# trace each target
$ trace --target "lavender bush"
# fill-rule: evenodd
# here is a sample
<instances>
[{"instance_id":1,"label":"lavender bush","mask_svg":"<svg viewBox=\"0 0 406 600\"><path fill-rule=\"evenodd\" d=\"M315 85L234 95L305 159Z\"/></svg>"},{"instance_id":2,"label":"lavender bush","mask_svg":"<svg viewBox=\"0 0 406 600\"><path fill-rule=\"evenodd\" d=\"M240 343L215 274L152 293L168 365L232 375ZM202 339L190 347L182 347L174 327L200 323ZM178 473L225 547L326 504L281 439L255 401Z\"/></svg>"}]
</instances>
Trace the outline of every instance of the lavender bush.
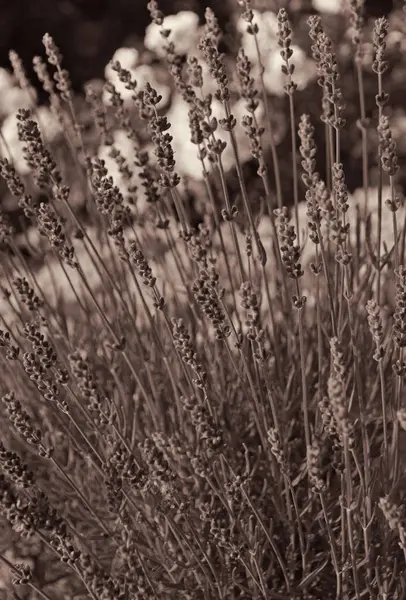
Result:
<instances>
[{"instance_id":1,"label":"lavender bush","mask_svg":"<svg viewBox=\"0 0 406 600\"><path fill-rule=\"evenodd\" d=\"M20 228L1 213L1 376L0 503L3 537L0 552L2 589L11 598L90 598L94 600L199 599L401 599L406 595L405 434L406 313L405 214L387 84L389 23L385 17L376 19L372 31L364 21L362 0L349 0L345 12L353 62L352 86L358 91L357 128L349 126L338 52L319 15L308 18L309 54L296 45L289 14L254 11L249 0L239 0L237 52L223 54L224 39L214 12L207 10L203 27L191 12L165 18L153 0L144 48L162 61L154 68L135 48L120 48L107 67L104 86L89 81L82 101L74 96L61 53L50 34L43 37L46 59L34 58L35 71L49 97L49 105L40 107L17 53L10 53L18 111L8 110L1 132L0 175L25 218ZM347 185L342 146L350 128L362 151L362 187L353 194ZM289 138L291 195L286 198L279 142L284 134ZM299 99L310 81L317 89L318 122ZM372 115L364 81L374 80ZM285 103L284 119L275 118L274 102ZM255 164L255 185L246 173L246 160ZM316 127L325 135L319 148Z\"/></svg>"}]
</instances>

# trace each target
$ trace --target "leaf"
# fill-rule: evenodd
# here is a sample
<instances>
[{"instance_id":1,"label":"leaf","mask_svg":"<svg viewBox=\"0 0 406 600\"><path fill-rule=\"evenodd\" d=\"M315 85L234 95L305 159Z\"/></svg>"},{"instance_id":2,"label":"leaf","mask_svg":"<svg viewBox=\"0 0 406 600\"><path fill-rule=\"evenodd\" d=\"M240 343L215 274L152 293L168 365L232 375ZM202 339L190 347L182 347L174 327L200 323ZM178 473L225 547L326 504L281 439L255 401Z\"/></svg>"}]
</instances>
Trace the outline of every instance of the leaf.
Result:
<instances>
[{"instance_id":1,"label":"leaf","mask_svg":"<svg viewBox=\"0 0 406 600\"><path fill-rule=\"evenodd\" d=\"M298 586L298 589L303 589L305 588L314 581L314 580L326 566L328 564L329 560L330 559L326 559L319 567L309 574L302 580Z\"/></svg>"}]
</instances>

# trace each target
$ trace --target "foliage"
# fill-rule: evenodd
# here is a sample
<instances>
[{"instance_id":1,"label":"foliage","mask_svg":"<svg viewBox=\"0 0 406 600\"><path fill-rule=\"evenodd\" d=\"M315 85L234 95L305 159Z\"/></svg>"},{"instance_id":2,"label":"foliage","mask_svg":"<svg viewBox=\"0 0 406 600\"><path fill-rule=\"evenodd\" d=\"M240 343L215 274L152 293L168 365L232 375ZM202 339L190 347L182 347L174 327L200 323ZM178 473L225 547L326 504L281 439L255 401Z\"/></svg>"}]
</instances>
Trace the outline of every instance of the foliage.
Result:
<instances>
[{"instance_id":1,"label":"foliage","mask_svg":"<svg viewBox=\"0 0 406 600\"><path fill-rule=\"evenodd\" d=\"M339 56L319 16L309 17L310 56L318 99L320 125L303 109L298 88L291 20L283 8L274 19L286 105L292 203L284 194L276 127L260 44L260 17L248 0L240 0L245 28L255 55L241 47L233 60L222 53L222 33L214 13L208 8L204 27L189 34L196 56L179 54L175 42L188 42L178 31L173 39L155 0L148 4L154 29L161 43L159 51L174 82L170 109L156 88L168 79L137 81L137 52L122 52L110 63L105 86L86 85L87 118L74 96L61 54L50 34L43 39L47 62L35 59L36 72L51 100L46 113L39 110L19 57L12 53L13 72L26 101L13 117L21 150L4 143L0 174L30 226L18 234L4 212L0 224L2 248L0 508L6 537L0 559L10 572L9 587L31 597L112 599L345 599L405 597L406 519L404 511L406 327L405 211L398 181L399 159L389 116L390 96L386 90L388 21L384 16L373 23L371 64L365 54L368 30L359 0L349 2L348 19L354 69L353 84L359 97L356 134L361 149L362 189L351 195L342 161L342 142L349 127ZM199 219L190 205L190 161L199 183ZM364 82L373 73L375 110L369 114ZM255 194L251 193L244 163L248 153L255 168ZM181 104L185 122L172 122L174 99ZM232 168L239 194L233 194L227 171ZM321 149L315 136L316 125L326 135ZM53 130L43 125L51 117Z\"/></svg>"}]
</instances>

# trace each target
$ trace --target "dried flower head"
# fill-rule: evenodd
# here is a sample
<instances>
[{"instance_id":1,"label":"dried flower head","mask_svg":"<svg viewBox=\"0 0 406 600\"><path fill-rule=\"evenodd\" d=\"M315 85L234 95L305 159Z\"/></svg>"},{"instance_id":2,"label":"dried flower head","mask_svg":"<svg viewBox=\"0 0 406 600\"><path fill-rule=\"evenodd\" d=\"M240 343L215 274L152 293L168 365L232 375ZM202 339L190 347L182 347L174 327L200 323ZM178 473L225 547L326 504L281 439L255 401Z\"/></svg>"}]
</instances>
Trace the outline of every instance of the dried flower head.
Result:
<instances>
[{"instance_id":1,"label":"dried flower head","mask_svg":"<svg viewBox=\"0 0 406 600\"><path fill-rule=\"evenodd\" d=\"M51 154L45 147L37 123L31 117L31 111L24 109L17 110L17 127L19 140L23 145L25 159L35 175L36 181L39 187L46 188L51 188L61 183L61 177L55 161Z\"/></svg>"},{"instance_id":2,"label":"dried flower head","mask_svg":"<svg viewBox=\"0 0 406 600\"><path fill-rule=\"evenodd\" d=\"M38 311L42 307L44 303L42 299L40 299L25 277L16 277L13 283L19 295L21 300L27 307L30 312Z\"/></svg>"},{"instance_id":3,"label":"dried flower head","mask_svg":"<svg viewBox=\"0 0 406 600\"><path fill-rule=\"evenodd\" d=\"M173 331L172 329L175 347L178 351L183 361L191 367L195 374L196 378L194 382L199 388L204 388L207 380L207 375L203 368L201 363L198 360L196 351L192 342L191 337L184 324L182 319L178 319L172 318Z\"/></svg>"},{"instance_id":4,"label":"dried flower head","mask_svg":"<svg viewBox=\"0 0 406 600\"><path fill-rule=\"evenodd\" d=\"M54 79L56 83L56 86L61 95L62 99L66 102L71 103L73 99L73 93L69 75L69 73L66 69L62 69L62 55L53 38L47 32L43 37L43 43L49 64L50 64L57 68L54 74Z\"/></svg>"},{"instance_id":5,"label":"dried flower head","mask_svg":"<svg viewBox=\"0 0 406 600\"><path fill-rule=\"evenodd\" d=\"M301 144L299 149L302 157L302 166L305 172L302 176L303 181L308 188L312 187L314 181L316 161L315 157L316 155L316 147L314 139L314 127L311 123L309 114L302 114L299 123L299 136Z\"/></svg>"},{"instance_id":6,"label":"dried flower head","mask_svg":"<svg viewBox=\"0 0 406 600\"><path fill-rule=\"evenodd\" d=\"M52 248L56 250L63 261L67 263L71 268L77 269L79 265L75 255L74 247L68 243L61 218L57 214L51 205L41 202L37 209L36 216L38 225L38 229L41 235L46 236Z\"/></svg>"},{"instance_id":7,"label":"dried flower head","mask_svg":"<svg viewBox=\"0 0 406 600\"><path fill-rule=\"evenodd\" d=\"M22 437L30 444L36 446L39 454L44 457L50 457L53 449L50 447L46 447L42 440L42 435L41 430L35 427L33 419L22 406L20 401L16 399L14 391L2 396L2 401L5 406L6 413L8 418Z\"/></svg>"},{"instance_id":8,"label":"dried flower head","mask_svg":"<svg viewBox=\"0 0 406 600\"><path fill-rule=\"evenodd\" d=\"M379 145L382 167L391 177L395 176L399 169L398 160L396 150L396 143L393 139L388 117L382 115L378 127L379 141Z\"/></svg>"},{"instance_id":9,"label":"dried flower head","mask_svg":"<svg viewBox=\"0 0 406 600\"><path fill-rule=\"evenodd\" d=\"M382 17L377 19L376 19L373 30L373 45L374 49L375 57L372 67L375 73L381 75L387 70L389 66L388 62L384 60L384 54L386 47L386 40L389 26L388 21L386 17Z\"/></svg>"},{"instance_id":10,"label":"dried flower head","mask_svg":"<svg viewBox=\"0 0 406 600\"><path fill-rule=\"evenodd\" d=\"M276 223L280 246L280 250L283 263L289 277L293 279L299 279L304 273L304 272L300 263L300 255L301 253L299 245L295 244L296 236L295 230L293 225L289 224L288 211L287 207L282 207L282 209L275 209L274 213L276 216Z\"/></svg>"},{"instance_id":11,"label":"dried flower head","mask_svg":"<svg viewBox=\"0 0 406 600\"><path fill-rule=\"evenodd\" d=\"M205 14L206 18L206 24L204 30L204 34L199 44L199 48L203 55L205 61L209 68L209 72L217 84L217 89L215 93L215 98L222 102L228 102L230 98L230 92L228 76L226 70L224 58L218 49L218 44L220 36L220 31L217 20L211 10L207 9Z\"/></svg>"},{"instance_id":12,"label":"dried flower head","mask_svg":"<svg viewBox=\"0 0 406 600\"><path fill-rule=\"evenodd\" d=\"M292 31L290 22L286 10L283 8L278 11L277 19L278 25L278 43L281 48L280 54L284 63L281 68L282 72L288 79L288 83L283 87L288 95L292 95L297 89L297 84L293 81L292 76L295 70L295 66L291 61L293 51L291 47L292 43Z\"/></svg>"},{"instance_id":13,"label":"dried flower head","mask_svg":"<svg viewBox=\"0 0 406 600\"><path fill-rule=\"evenodd\" d=\"M378 361L383 357L384 351L382 346L383 340L383 328L381 315L380 308L376 302L372 299L367 301L366 308L368 316L368 323L370 331L376 346L376 350L374 354L374 359Z\"/></svg>"},{"instance_id":14,"label":"dried flower head","mask_svg":"<svg viewBox=\"0 0 406 600\"><path fill-rule=\"evenodd\" d=\"M290 471L289 465L287 461L283 450L281 438L279 431L275 427L271 427L267 433L267 438L271 448L271 452L280 466L283 472L289 475Z\"/></svg>"},{"instance_id":15,"label":"dried flower head","mask_svg":"<svg viewBox=\"0 0 406 600\"><path fill-rule=\"evenodd\" d=\"M348 414L348 400L346 390L344 377L346 372L342 350L338 338L335 337L330 339L330 348L333 361L333 367L328 380L328 395L334 417L340 436L341 440L347 439L351 445L353 442L353 427Z\"/></svg>"},{"instance_id":16,"label":"dried flower head","mask_svg":"<svg viewBox=\"0 0 406 600\"><path fill-rule=\"evenodd\" d=\"M192 288L193 294L197 302L200 306L203 312L211 322L215 330L216 339L222 340L229 336L231 332L230 328L226 323L226 315L221 302L224 292L224 290L218 286L219 276L213 266L209 270L200 268L198 277L195 281Z\"/></svg>"},{"instance_id":17,"label":"dried flower head","mask_svg":"<svg viewBox=\"0 0 406 600\"><path fill-rule=\"evenodd\" d=\"M393 332L393 338L396 345L400 348L406 347L406 267L401 264L395 273L396 277L396 307L394 315Z\"/></svg>"},{"instance_id":18,"label":"dried flower head","mask_svg":"<svg viewBox=\"0 0 406 600\"><path fill-rule=\"evenodd\" d=\"M323 480L322 473L320 465L320 457L321 451L319 443L316 439L313 439L311 445L307 447L307 461L308 477L314 491L318 493L324 492L326 489L326 485Z\"/></svg>"}]
</instances>

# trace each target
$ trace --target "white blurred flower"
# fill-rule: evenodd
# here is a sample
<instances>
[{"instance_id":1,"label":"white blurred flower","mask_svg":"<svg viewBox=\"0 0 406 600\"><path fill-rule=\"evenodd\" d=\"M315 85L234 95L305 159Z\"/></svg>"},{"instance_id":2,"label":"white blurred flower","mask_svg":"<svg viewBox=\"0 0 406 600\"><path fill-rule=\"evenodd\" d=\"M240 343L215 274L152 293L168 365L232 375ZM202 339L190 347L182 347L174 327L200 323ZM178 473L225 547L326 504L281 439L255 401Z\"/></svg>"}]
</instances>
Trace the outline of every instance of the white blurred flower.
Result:
<instances>
[{"instance_id":1,"label":"white blurred flower","mask_svg":"<svg viewBox=\"0 0 406 600\"><path fill-rule=\"evenodd\" d=\"M171 125L170 133L173 137L172 146L175 153L176 169L179 174L195 180L202 180L203 176L201 164L198 154L197 146L190 141L188 106L180 96L176 96L173 100L170 108L166 116ZM241 125L242 117L247 113L244 101L241 99L230 108L237 121L237 125L234 130L241 162L245 162L251 157L247 137ZM227 145L221 157L224 169L227 172L235 166L235 159L230 141L229 133L218 127L215 133L216 138L225 141ZM224 109L222 104L214 99L211 106L212 110L212 116L218 119L224 118ZM257 110L257 116L260 121L263 113L263 107L261 103ZM211 169L211 164L206 160L206 168Z\"/></svg>"},{"instance_id":2,"label":"white blurred flower","mask_svg":"<svg viewBox=\"0 0 406 600\"><path fill-rule=\"evenodd\" d=\"M0 68L0 91L3 92L6 90L15 86L15 83L13 77L9 71L3 68Z\"/></svg>"},{"instance_id":3,"label":"white blurred flower","mask_svg":"<svg viewBox=\"0 0 406 600\"><path fill-rule=\"evenodd\" d=\"M152 86L162 98L162 99L158 105L159 110L163 108L168 104L170 97L170 87L159 82L156 78L155 72L152 66L144 65L140 65L135 71L135 78L138 84L139 89L143 89L148 81Z\"/></svg>"},{"instance_id":4,"label":"white blurred flower","mask_svg":"<svg viewBox=\"0 0 406 600\"><path fill-rule=\"evenodd\" d=\"M23 175L28 175L31 170L24 158L22 146L18 138L16 112L6 117L1 127L0 148L0 152L2 157L10 158L9 154L11 154L17 172Z\"/></svg>"},{"instance_id":5,"label":"white blurred flower","mask_svg":"<svg viewBox=\"0 0 406 600\"><path fill-rule=\"evenodd\" d=\"M238 149L239 160L243 163L251 158L248 139L241 124L242 117L247 114L244 99L240 99L231 107L231 111L237 122L234 132ZM221 157L225 171L231 170L235 165L235 158L230 140L230 135L219 126L216 132L216 137L226 142L227 145ZM212 106L213 114L218 120L224 117L224 107L219 101L213 101ZM256 115L260 122L263 115L263 107L261 103L257 108Z\"/></svg>"},{"instance_id":6,"label":"white blurred flower","mask_svg":"<svg viewBox=\"0 0 406 600\"><path fill-rule=\"evenodd\" d=\"M237 121L237 125L234 131L236 136L240 159L242 162L246 162L252 158L250 151L249 143L244 129L241 124L243 117L248 114L245 101L241 98L232 106L232 113ZM258 123L261 124L264 116L264 107L262 101L260 101L255 113ZM230 138L226 132L227 139ZM234 158L233 163L234 165Z\"/></svg>"},{"instance_id":7,"label":"white blurred flower","mask_svg":"<svg viewBox=\"0 0 406 600\"><path fill-rule=\"evenodd\" d=\"M271 11L260 12L254 9L254 21L258 26L258 30L257 38L262 62L266 61L268 54L278 48L278 28L277 17L275 13ZM254 64L258 62L257 50L254 36L247 32L248 23L241 17L237 20L237 30L242 34L241 45L249 59Z\"/></svg>"},{"instance_id":8,"label":"white blurred flower","mask_svg":"<svg viewBox=\"0 0 406 600\"><path fill-rule=\"evenodd\" d=\"M181 11L176 14L165 17L163 21L163 28L171 31L168 41L173 42L177 53L182 55L187 54L196 48L199 37L199 18L197 14L191 11ZM164 48L165 42L160 33L160 27L153 22L147 27L144 39L144 44L147 49L153 52L162 58L165 56Z\"/></svg>"},{"instance_id":9,"label":"white blurred flower","mask_svg":"<svg viewBox=\"0 0 406 600\"><path fill-rule=\"evenodd\" d=\"M41 133L45 142L53 142L62 136L63 132L60 124L58 120L49 108L45 106L39 106L36 110L33 116L34 120L37 120L40 128Z\"/></svg>"},{"instance_id":10,"label":"white blurred flower","mask_svg":"<svg viewBox=\"0 0 406 600\"><path fill-rule=\"evenodd\" d=\"M116 72L113 71L111 64L114 61L118 61L124 69L131 70L135 69L138 62L139 56L139 52L135 48L124 47L117 49L112 58L110 63L106 66L104 71L105 77L108 81L112 81L118 78Z\"/></svg>"},{"instance_id":11,"label":"white blurred flower","mask_svg":"<svg viewBox=\"0 0 406 600\"><path fill-rule=\"evenodd\" d=\"M203 87L202 91L204 95L210 94L214 95L218 87L216 81L210 73L210 68L203 58L198 55L199 63L202 68Z\"/></svg>"},{"instance_id":12,"label":"white blurred flower","mask_svg":"<svg viewBox=\"0 0 406 600\"><path fill-rule=\"evenodd\" d=\"M278 50L270 54L268 59L265 63L264 80L265 87L269 93L280 96L285 93L284 86L287 82L287 78L282 72L281 68L285 63ZM317 70L315 62L311 58L307 57L305 52L298 46L292 44L291 48L293 52L291 59L291 63L295 65L295 70L292 77L294 82L297 84L299 90L305 89L309 82L317 76Z\"/></svg>"},{"instance_id":13,"label":"white blurred flower","mask_svg":"<svg viewBox=\"0 0 406 600\"><path fill-rule=\"evenodd\" d=\"M241 98L232 106L232 112L237 121L239 125L242 119L248 112L246 108L246 101ZM261 100L258 105L258 106L255 112L256 117L259 122L262 120L264 113L264 108Z\"/></svg>"},{"instance_id":14,"label":"white blurred flower","mask_svg":"<svg viewBox=\"0 0 406 600\"><path fill-rule=\"evenodd\" d=\"M382 191L383 204L382 211L381 250L382 254L385 251L384 244L390 249L393 245L394 241L393 232L393 213L386 207L384 203L386 199L391 198L391 191L389 186L385 186ZM377 188L368 188L368 212L370 216L371 232L372 240L377 240L378 216L378 192ZM352 193L352 203L350 207L353 211L353 214L349 213L349 221L354 223L356 214L355 209L356 205L359 205L361 212L364 207L364 189L358 188ZM403 223L405 214L405 206L401 206L397 212L397 218L399 223ZM361 232L363 242L365 239L365 226L363 222ZM353 228L354 237L353 242L355 242L355 228Z\"/></svg>"},{"instance_id":15,"label":"white blurred flower","mask_svg":"<svg viewBox=\"0 0 406 600\"><path fill-rule=\"evenodd\" d=\"M130 60L131 56L128 52L123 56L124 62L123 64L119 58L123 50L125 51L129 49L120 49L115 54L112 60L118 60L123 68L129 71L132 79L136 81L138 90L142 90L148 81L162 98L158 106L159 110L163 108L168 104L170 97L170 90L169 86L163 84L158 81L153 67L148 65L131 66ZM125 85L120 80L117 73L112 69L111 62L105 67L105 76L108 81L112 83L120 94L124 102L127 106L131 106L133 91L126 89ZM103 101L106 105L110 105L110 95L105 91L103 94Z\"/></svg>"},{"instance_id":16,"label":"white blurred flower","mask_svg":"<svg viewBox=\"0 0 406 600\"><path fill-rule=\"evenodd\" d=\"M0 89L0 118L4 118L15 112L17 109L21 108L28 109L33 107L34 101L36 98L32 96L29 92L18 87L12 87L8 88Z\"/></svg>"},{"instance_id":17,"label":"white blurred flower","mask_svg":"<svg viewBox=\"0 0 406 600\"><path fill-rule=\"evenodd\" d=\"M188 113L189 108L186 102L177 94L173 99L166 116L171 126L169 133L173 136L172 145L175 154L176 166L176 171L181 175L185 175L194 179L202 179L201 170L201 164L197 155L198 153L197 146L190 141L189 118Z\"/></svg>"},{"instance_id":18,"label":"white blurred flower","mask_svg":"<svg viewBox=\"0 0 406 600\"><path fill-rule=\"evenodd\" d=\"M386 40L387 48L390 49L399 46L399 50L404 40L404 35L403 31L395 30L389 31Z\"/></svg>"},{"instance_id":19,"label":"white blurred flower","mask_svg":"<svg viewBox=\"0 0 406 600\"><path fill-rule=\"evenodd\" d=\"M319 12L327 14L336 15L342 13L346 3L346 0L313 0L312 4L314 9L315 9Z\"/></svg>"},{"instance_id":20,"label":"white blurred flower","mask_svg":"<svg viewBox=\"0 0 406 600\"><path fill-rule=\"evenodd\" d=\"M10 115L20 108L33 108L36 102L37 98L36 92L33 88L29 91L20 88L17 84L15 77L7 70L0 67L0 119L4 118Z\"/></svg>"},{"instance_id":21,"label":"white blurred flower","mask_svg":"<svg viewBox=\"0 0 406 600\"><path fill-rule=\"evenodd\" d=\"M395 111L391 118L391 127L394 140L396 143L398 152L405 153L406 151L406 114L402 111Z\"/></svg>"}]
</instances>

